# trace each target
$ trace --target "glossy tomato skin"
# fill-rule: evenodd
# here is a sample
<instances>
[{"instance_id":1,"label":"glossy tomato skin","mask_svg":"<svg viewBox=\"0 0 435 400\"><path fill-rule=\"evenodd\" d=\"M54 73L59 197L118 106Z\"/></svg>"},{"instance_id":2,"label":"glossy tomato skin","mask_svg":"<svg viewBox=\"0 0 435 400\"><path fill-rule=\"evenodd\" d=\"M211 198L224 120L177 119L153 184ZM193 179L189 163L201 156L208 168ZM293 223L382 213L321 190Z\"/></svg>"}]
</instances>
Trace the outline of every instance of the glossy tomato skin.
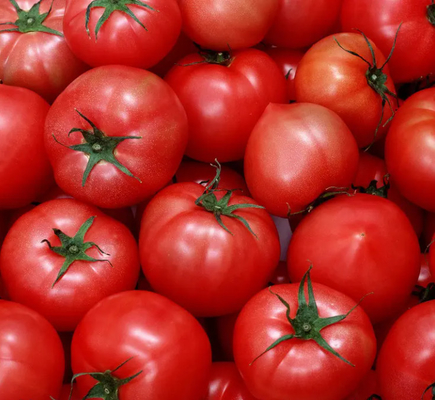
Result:
<instances>
[{"instance_id":1,"label":"glossy tomato skin","mask_svg":"<svg viewBox=\"0 0 435 400\"><path fill-rule=\"evenodd\" d=\"M125 66L104 66L87 72L72 83L58 98L48 114L45 129L45 145L54 170L56 181L60 188L77 199L105 208L118 208L136 204L152 195L169 181L175 173L182 158L187 141L187 119L184 109L172 89L160 78L147 71ZM108 136L135 136L141 139L126 139L115 148L115 157L141 181L127 175L110 163L98 163L90 173L85 184L82 188L82 179L89 157L83 152L70 149L56 142L53 135L62 143L68 146L83 143L83 135L78 132L67 135L73 127L89 130L90 126L77 114L75 108L89 119Z\"/></svg>"},{"instance_id":2,"label":"glossy tomato skin","mask_svg":"<svg viewBox=\"0 0 435 400\"><path fill-rule=\"evenodd\" d=\"M180 99L186 111L189 121L189 141L186 151L186 155L198 161L213 162L216 158L221 162L235 161L243 158L248 138L254 126L269 103L286 103L286 82L279 69L272 59L265 53L255 49L249 49L234 52L229 66L205 63L203 58L198 54L189 55L178 62L179 65L173 67L165 78ZM188 64L201 62L192 66Z\"/></svg>"},{"instance_id":3,"label":"glossy tomato skin","mask_svg":"<svg viewBox=\"0 0 435 400\"><path fill-rule=\"evenodd\" d=\"M377 364L377 371L381 394L383 400L402 400L417 399L430 400L432 397L430 389L423 398L423 393L427 387L435 382L435 373L433 366L435 359L435 343L432 339L434 334L435 320L435 301L431 301L421 304L409 310L398 319L391 329L381 349Z\"/></svg>"},{"instance_id":4,"label":"glossy tomato skin","mask_svg":"<svg viewBox=\"0 0 435 400\"><path fill-rule=\"evenodd\" d=\"M169 52L176 42L181 30L181 15L177 0L148 0L144 3L152 7L156 12L141 6L132 4L126 5L136 16L146 28L145 29L126 13L116 10L101 27L96 40L95 29L98 21L103 14L104 8L100 7L92 8L90 12L89 27L89 36L86 30L85 23L86 10L91 0L67 0L63 29L66 41L76 56L93 67L112 64L116 64L142 68L150 68L163 59Z\"/></svg>"},{"instance_id":5,"label":"glossy tomato skin","mask_svg":"<svg viewBox=\"0 0 435 400\"><path fill-rule=\"evenodd\" d=\"M373 292L364 299L361 305L375 324L394 315L404 307L417 281L420 269L420 251L417 237L407 217L394 203L381 197L365 194L357 194L351 197L343 195L324 203L304 218L295 231L289 247L287 260L291 282L298 282L306 272L308 259L313 264L312 277L313 281L327 285L348 295L357 301L366 295Z\"/></svg>"},{"instance_id":6,"label":"glossy tomato skin","mask_svg":"<svg viewBox=\"0 0 435 400\"><path fill-rule=\"evenodd\" d=\"M240 221L222 215L222 221L232 233L225 231L218 223L214 215L194 203L203 194L204 188L196 183L179 183L168 187L157 194L148 205L142 219L139 246L142 269L147 279L155 290L179 304L195 315L207 317L229 314L240 310L249 298L265 286L279 261L280 250L278 234L272 220L265 210L250 208L236 210L235 214L245 218L257 238ZM254 200L234 193L229 204L256 204Z\"/></svg>"},{"instance_id":7,"label":"glossy tomato skin","mask_svg":"<svg viewBox=\"0 0 435 400\"><path fill-rule=\"evenodd\" d=\"M102 299L117 292L134 289L139 275L139 263L137 245L130 231L122 224L104 214L96 208L71 199L63 199L50 201L42 204L20 218L9 231L2 248L0 256L0 270L4 284L12 300L26 305L42 314L60 331L72 331L87 311ZM89 249L86 253L94 258L111 260L113 268L106 262L75 261L61 279L53 286L65 258L53 252L43 240L47 238L53 246L59 246L60 242L53 232L53 228L57 228L69 236L74 236L84 222L92 216L96 217L84 238L86 242L94 242L109 255L100 254L96 248Z\"/></svg>"},{"instance_id":8,"label":"glossy tomato skin","mask_svg":"<svg viewBox=\"0 0 435 400\"><path fill-rule=\"evenodd\" d=\"M0 123L1 160L0 165L0 209L18 208L31 203L52 184L53 179L49 161L45 152L43 139L44 125L49 106L40 96L27 89L4 85L0 85L0 108L2 112Z\"/></svg>"},{"instance_id":9,"label":"glossy tomato skin","mask_svg":"<svg viewBox=\"0 0 435 400\"><path fill-rule=\"evenodd\" d=\"M80 323L73 337L72 350L72 364L74 373L112 370L125 361L131 358L115 375L119 378L129 377L142 370L142 373L128 384L121 387L119 393L120 399L143 400L145 392L148 400L202 400L205 393L211 364L211 348L206 334L200 324L186 311L166 298L154 293L143 291L128 291L104 299L89 312ZM91 376L77 379L79 395L84 396L96 382Z\"/></svg>"},{"instance_id":10,"label":"glossy tomato skin","mask_svg":"<svg viewBox=\"0 0 435 400\"><path fill-rule=\"evenodd\" d=\"M61 389L64 369L64 356L61 342L55 330L44 318L34 311L22 305L8 301L0 300L0 357L3 361L0 365L0 396L2 400L30 399L35 400L47 400L51 396L57 399Z\"/></svg>"},{"instance_id":11,"label":"glossy tomato skin","mask_svg":"<svg viewBox=\"0 0 435 400\"><path fill-rule=\"evenodd\" d=\"M435 88L420 91L408 98L398 111L393 121L386 140L385 157L388 169L392 178L403 196L412 202L431 212L435 212L435 170L433 160L435 160L435 151L432 145L435 135Z\"/></svg>"},{"instance_id":12,"label":"glossy tomato skin","mask_svg":"<svg viewBox=\"0 0 435 400\"><path fill-rule=\"evenodd\" d=\"M37 93L51 103L66 87L72 81L89 68L72 53L63 36L42 32L31 32L27 33L13 32L0 32L0 78L6 85L25 87ZM51 11L43 23L43 25L62 33L62 24L65 8L65 0L41 0L40 5L40 14L48 12L51 6ZM0 0L0 23L11 22L17 20L18 16L17 12L10 0ZM29 10L39 0L18 0L17 4L25 11ZM1 29L10 29L15 27L11 25L1 26Z\"/></svg>"},{"instance_id":13,"label":"glossy tomato skin","mask_svg":"<svg viewBox=\"0 0 435 400\"><path fill-rule=\"evenodd\" d=\"M362 35L355 33L341 33L336 35L327 37L319 41L308 50L299 64L295 79L296 97L297 102L308 102L322 105L334 111L342 118L354 135L360 148L371 144L375 138L375 131L380 121L382 110L382 98L368 84L366 76L368 65L361 59L348 53L339 47L334 38L346 49L356 52L372 63L370 50ZM377 140L386 134L388 128L383 126L392 115L390 108L386 104L383 119L376 136ZM371 44L379 67L384 63L385 57L372 41ZM387 76L386 85L391 92L395 93L394 84L389 74L388 65L382 70ZM388 96L394 109L394 97Z\"/></svg>"},{"instance_id":14,"label":"glossy tomato skin","mask_svg":"<svg viewBox=\"0 0 435 400\"><path fill-rule=\"evenodd\" d=\"M228 0L224 2L220 0L215 0L207 1L206 6L202 0L179 0L183 21L183 31L196 43L207 49L226 51L230 48L233 50L251 47L255 45L261 41L272 24L278 10L279 0L270 0L261 2L254 0Z\"/></svg>"},{"instance_id":15,"label":"glossy tomato skin","mask_svg":"<svg viewBox=\"0 0 435 400\"><path fill-rule=\"evenodd\" d=\"M270 104L256 125L249 139L245 156L245 178L249 189L254 198L271 213L277 216L286 217L289 211L296 212L305 208L329 187L349 187L356 172L358 163L358 149L355 139L343 121L333 112L321 106L312 104L294 104L288 105Z\"/></svg>"},{"instance_id":16,"label":"glossy tomato skin","mask_svg":"<svg viewBox=\"0 0 435 400\"><path fill-rule=\"evenodd\" d=\"M396 83L409 82L435 72L435 55L431 50L431 44L435 39L435 31L427 17L427 7L431 4L431 0L405 0L398 2L394 0L387 0L382 2L382 7L374 0L364 0L360 1L344 0L341 16L341 23L343 31L351 32L355 28L362 30L369 38L373 40L385 55L389 53L398 27L402 24L393 55L389 63L391 74Z\"/></svg>"},{"instance_id":17,"label":"glossy tomato skin","mask_svg":"<svg viewBox=\"0 0 435 400\"><path fill-rule=\"evenodd\" d=\"M278 338L294 332L286 317L286 307L268 289L264 289L253 297L243 308L236 322L233 347L236 364L248 388L252 394L260 399L275 400L287 400L290 392L297 400L333 400L342 399L356 389L360 381L370 370L376 351L376 342L372 326L369 319L361 307L357 307L346 319L335 325L324 328L321 333L325 340L343 357L356 366L352 367L323 349L316 342L293 339L283 342L257 359L251 366L250 363ZM355 301L343 294L320 284L313 283L314 294L317 304L320 317L324 318L345 314L355 305ZM291 311L290 316L294 319L298 305L297 299L299 284L273 285L273 291L283 297L289 303Z\"/></svg>"}]
</instances>

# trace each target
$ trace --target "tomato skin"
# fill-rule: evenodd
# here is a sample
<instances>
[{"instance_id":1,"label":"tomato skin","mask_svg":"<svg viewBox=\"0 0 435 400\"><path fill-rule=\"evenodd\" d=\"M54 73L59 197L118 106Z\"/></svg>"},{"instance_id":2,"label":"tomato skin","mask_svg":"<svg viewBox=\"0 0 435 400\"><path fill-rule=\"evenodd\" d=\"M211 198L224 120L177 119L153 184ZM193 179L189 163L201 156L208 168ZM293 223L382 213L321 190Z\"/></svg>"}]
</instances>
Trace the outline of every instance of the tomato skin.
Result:
<instances>
[{"instance_id":1,"label":"tomato skin","mask_svg":"<svg viewBox=\"0 0 435 400\"><path fill-rule=\"evenodd\" d=\"M392 178L403 196L419 206L431 212L435 212L435 169L431 161L435 159L435 151L432 144L435 133L435 89L427 89L416 93L405 101L398 111L393 121L386 140L385 157L388 169Z\"/></svg>"},{"instance_id":2,"label":"tomato skin","mask_svg":"<svg viewBox=\"0 0 435 400\"><path fill-rule=\"evenodd\" d=\"M137 245L134 238L127 227L104 214L95 207L70 199L63 199L45 202L24 215L12 226L4 242L0 256L0 272L7 291L11 299L26 305L40 313L50 321L58 331L72 331L90 308L103 298L121 291L134 289L139 275L139 263ZM59 246L60 242L53 232L53 228L57 228L69 236L74 236L85 221L92 216L96 216L92 225L85 235L85 241L95 243L110 256L99 253L95 247L85 253L97 259L107 259L111 261L113 268L106 262L75 261L61 279L52 287L65 259L49 249L46 243L41 243L45 238L54 246ZM17 247L21 249L18 253Z\"/></svg>"},{"instance_id":3,"label":"tomato skin","mask_svg":"<svg viewBox=\"0 0 435 400\"><path fill-rule=\"evenodd\" d=\"M54 170L56 181L60 188L77 199L105 208L119 208L136 204L151 196L171 179L180 164L187 141L188 134L186 114L181 104L173 91L162 79L147 71L130 67L113 65L96 68L84 74L72 83L57 99L48 113L45 129L45 141L46 149ZM69 149L56 142L53 135L63 144L70 145L83 143L82 133L76 132L68 136L69 131L73 128L91 129L89 125L77 114L76 108L108 136L138 136L142 139L123 140L115 149L115 157L143 182L126 175L110 163L98 163L91 172L83 188L82 179L89 157L82 152Z\"/></svg>"},{"instance_id":4,"label":"tomato skin","mask_svg":"<svg viewBox=\"0 0 435 400\"><path fill-rule=\"evenodd\" d=\"M400 317L391 329L381 349L377 364L377 374L383 400L400 400L419 399L428 400L433 398L429 390L422 399L423 391L435 381L435 373L433 367L435 360L435 347L433 339L435 322L435 301L429 301L412 308Z\"/></svg>"},{"instance_id":5,"label":"tomato skin","mask_svg":"<svg viewBox=\"0 0 435 400\"><path fill-rule=\"evenodd\" d=\"M296 104L286 105L270 104L256 125L249 139L245 156L245 178L249 189L254 198L272 214L285 218L290 210L296 212L304 209L330 186L341 187L349 186L356 172L358 163L358 149L354 138L344 122L333 112L324 107L312 104Z\"/></svg>"},{"instance_id":6,"label":"tomato skin","mask_svg":"<svg viewBox=\"0 0 435 400\"><path fill-rule=\"evenodd\" d=\"M174 0L146 0L146 4L159 11L152 11L141 6L131 4L127 6L131 10L147 29L145 29L124 12L115 11L102 26L98 34L98 39L95 38L95 28L99 19L103 14L104 8L99 7L91 9L89 23L90 36L85 30L85 18L86 10L91 0L67 0L64 22L63 27L66 41L76 56L93 67L112 64L123 65L148 69L155 65L167 55L176 42L181 30L181 15L178 3Z\"/></svg>"},{"instance_id":7,"label":"tomato skin","mask_svg":"<svg viewBox=\"0 0 435 400\"><path fill-rule=\"evenodd\" d=\"M50 106L38 95L27 89L4 85L0 85L0 108L2 112L2 118L0 118L0 136L2 157L0 163L0 209L18 208L31 203L35 198L52 184L52 171L46 154L44 150L43 133L45 119Z\"/></svg>"},{"instance_id":8,"label":"tomato skin","mask_svg":"<svg viewBox=\"0 0 435 400\"><path fill-rule=\"evenodd\" d=\"M370 370L368 374L364 377L356 391L343 400L369 400L370 396L379 392L378 388L376 372L374 370Z\"/></svg>"},{"instance_id":9,"label":"tomato skin","mask_svg":"<svg viewBox=\"0 0 435 400\"><path fill-rule=\"evenodd\" d=\"M192 54L179 61L177 66L173 67L165 78L178 96L186 111L189 121L189 141L186 151L186 155L198 161L213 162L216 158L221 162L235 161L243 158L248 139L254 126L269 103L286 103L286 82L278 67L268 55L256 49L249 49L234 52L229 66L204 63L192 65L188 64L205 60L198 54Z\"/></svg>"},{"instance_id":10,"label":"tomato skin","mask_svg":"<svg viewBox=\"0 0 435 400\"><path fill-rule=\"evenodd\" d=\"M115 374L119 379L131 376L142 370L143 372L129 383L119 388L120 399L143 400L145 392L148 400L200 400L205 393L211 362L211 348L206 334L199 323L186 311L169 300L157 294L143 291L128 291L106 298L96 305L81 321L74 334L72 346L72 364L74 373L112 370L125 361L134 357ZM77 379L79 395L84 396L97 382L89 376Z\"/></svg>"},{"instance_id":11,"label":"tomato skin","mask_svg":"<svg viewBox=\"0 0 435 400\"><path fill-rule=\"evenodd\" d=\"M306 271L308 265L307 260L313 263L312 277L313 281L327 285L348 295L356 301L370 293L361 304L374 324L393 316L404 307L417 281L420 269L420 252L418 240L412 227L406 216L394 203L381 197L365 194L357 194L351 197L341 195L321 205L303 219L295 231L289 247L287 260L291 282L298 282Z\"/></svg>"},{"instance_id":12,"label":"tomato skin","mask_svg":"<svg viewBox=\"0 0 435 400\"><path fill-rule=\"evenodd\" d=\"M180 183L169 186L157 194L148 205L142 219L139 243L139 247L142 269L147 279L155 290L184 307L194 315L208 317L228 314L240 310L249 298L265 286L279 261L280 249L278 236L274 223L265 210L250 208L236 210L235 214L246 219L257 238L239 221L222 215L222 220L233 235L225 231L218 223L214 215L194 203L203 193L204 187L195 183ZM257 204L251 199L234 193L228 204Z\"/></svg>"},{"instance_id":13,"label":"tomato skin","mask_svg":"<svg viewBox=\"0 0 435 400\"><path fill-rule=\"evenodd\" d=\"M233 50L252 47L261 41L272 24L278 10L279 0L270 0L261 2L254 0L228 0L224 2L217 0L210 0L206 4L201 0L179 0L180 7L183 21L183 31L196 43L207 49L227 51L229 48Z\"/></svg>"},{"instance_id":14,"label":"tomato skin","mask_svg":"<svg viewBox=\"0 0 435 400\"><path fill-rule=\"evenodd\" d=\"M394 0L387 0L382 2L382 7L378 7L379 3L375 0L364 0L358 1L344 0L341 17L341 24L344 31L352 31L355 27L361 30L376 43L384 54L389 54L398 26L402 24L395 49L389 65L395 83L409 82L435 72L435 56L431 50L431 44L435 39L435 32L427 17L427 7L431 4L430 0L402 0L398 2Z\"/></svg>"},{"instance_id":15,"label":"tomato skin","mask_svg":"<svg viewBox=\"0 0 435 400\"><path fill-rule=\"evenodd\" d=\"M288 400L289 392L297 400L335 400L343 398L352 392L370 369L376 353L376 342L372 326L367 316L361 307L357 307L346 319L338 324L324 328L321 333L325 340L343 357L353 363L356 367L352 367L326 351L313 341L304 341L300 339L292 339L283 342L257 359L252 365L248 365L269 346L280 337L294 332L286 317L286 308L267 288L255 295L243 308L236 322L233 347L236 364L248 388L256 398L271 400ZM320 284L312 283L319 312L321 318L346 314L356 303L346 295ZM273 291L283 297L291 307L291 319L295 317L298 303L297 298L299 284L273 285Z\"/></svg>"},{"instance_id":16,"label":"tomato skin","mask_svg":"<svg viewBox=\"0 0 435 400\"><path fill-rule=\"evenodd\" d=\"M319 41L308 50L299 64L295 79L296 97L297 102L308 102L322 105L337 113L344 121L352 132L361 148L373 143L375 131L381 118L382 98L368 84L366 76L368 65L361 59L348 53L339 47L334 38L346 49L356 52L372 63L370 50L362 35L354 33L341 33L333 36L329 36ZM383 126L392 115L391 111L386 104L383 118L376 136L376 141L386 134L388 128ZM372 41L371 44L379 67L384 63L385 57ZM394 84L389 74L388 65L382 70L387 76L386 85L391 92L395 93ZM393 97L388 97L394 109L395 101Z\"/></svg>"},{"instance_id":17,"label":"tomato skin","mask_svg":"<svg viewBox=\"0 0 435 400\"><path fill-rule=\"evenodd\" d=\"M35 400L46 400L51 396L57 398L61 390L64 368L64 356L61 342L55 330L44 318L34 311L22 305L8 301L0 300L0 357L2 361L0 365L0 396L2 400L30 399Z\"/></svg>"}]
</instances>

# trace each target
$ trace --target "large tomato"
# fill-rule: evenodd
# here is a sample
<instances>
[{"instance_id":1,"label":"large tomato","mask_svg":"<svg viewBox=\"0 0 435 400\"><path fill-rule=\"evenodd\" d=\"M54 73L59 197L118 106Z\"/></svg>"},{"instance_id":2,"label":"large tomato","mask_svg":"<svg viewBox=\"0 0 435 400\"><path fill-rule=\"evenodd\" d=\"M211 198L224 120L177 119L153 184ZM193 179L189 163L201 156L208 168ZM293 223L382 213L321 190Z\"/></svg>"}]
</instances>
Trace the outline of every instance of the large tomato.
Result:
<instances>
[{"instance_id":1,"label":"large tomato","mask_svg":"<svg viewBox=\"0 0 435 400\"><path fill-rule=\"evenodd\" d=\"M24 215L12 226L4 242L0 256L0 271L3 281L11 299L36 310L44 316L60 331L72 331L87 311L103 298L121 291L134 289L139 275L139 263L137 246L134 238L126 226L104 214L96 208L71 199L61 199L44 203Z\"/></svg>"},{"instance_id":2,"label":"large tomato","mask_svg":"<svg viewBox=\"0 0 435 400\"><path fill-rule=\"evenodd\" d=\"M435 212L435 146L433 145L435 137L435 87L418 92L406 100L404 104L399 109L387 136L385 151L385 157L389 173L403 196L412 202L429 211Z\"/></svg>"},{"instance_id":3,"label":"large tomato","mask_svg":"<svg viewBox=\"0 0 435 400\"><path fill-rule=\"evenodd\" d=\"M176 42L181 30L181 14L177 0L146 0L142 1L120 0L68 0L63 24L66 41L76 56L92 66L116 64L145 68L152 67L165 57L169 52Z\"/></svg>"},{"instance_id":4,"label":"large tomato","mask_svg":"<svg viewBox=\"0 0 435 400\"><path fill-rule=\"evenodd\" d=\"M88 312L75 331L72 346L72 363L75 374L114 371L113 377L128 380L124 382L107 377L107 381L112 383L112 388L119 386L119 398L133 400L161 400L202 400L205 393L211 364L211 348L206 334L200 324L186 311L169 300L155 293L142 291L128 291L106 298ZM77 379L79 393L82 399L99 381L90 376L85 376ZM113 371L125 362L119 370Z\"/></svg>"},{"instance_id":5,"label":"large tomato","mask_svg":"<svg viewBox=\"0 0 435 400\"><path fill-rule=\"evenodd\" d=\"M270 104L255 127L249 139L245 156L245 178L252 196L271 213L284 218L290 212L297 212L305 208L329 187L342 187L350 185L355 175L358 164L358 149L354 138L342 119L333 112L321 106L312 104L294 104L288 105Z\"/></svg>"},{"instance_id":6,"label":"large tomato","mask_svg":"<svg viewBox=\"0 0 435 400\"><path fill-rule=\"evenodd\" d=\"M375 400L377 397L370 397L379 393L377 381L377 376L375 370L370 370L368 374L364 377L359 386L353 393L343 400Z\"/></svg>"},{"instance_id":7,"label":"large tomato","mask_svg":"<svg viewBox=\"0 0 435 400\"><path fill-rule=\"evenodd\" d=\"M0 84L0 107L1 111L0 126L0 148L1 152L0 165L0 209L18 208L31 203L52 184L52 171L44 147L43 135L45 119L50 106L39 96L30 90Z\"/></svg>"},{"instance_id":8,"label":"large tomato","mask_svg":"<svg viewBox=\"0 0 435 400\"><path fill-rule=\"evenodd\" d=\"M235 161L243 158L247 141L254 126L269 103L286 103L286 83L284 77L275 63L267 54L255 49L249 49L230 53L213 53L203 52L199 54L192 54L180 60L177 65L170 70L165 79L174 90L180 99L186 111L189 121L189 141L186 151L186 155L200 161L212 162L217 158L220 162ZM216 57L223 59L211 62L211 58Z\"/></svg>"},{"instance_id":9,"label":"large tomato","mask_svg":"<svg viewBox=\"0 0 435 400\"><path fill-rule=\"evenodd\" d=\"M334 36L328 36L311 47L304 56L299 64L295 78L296 98L297 102L308 102L322 105L334 111L342 118L354 135L360 147L364 147L381 138L387 131L385 124L392 117L395 106L395 87L388 71L388 65L384 65L386 60L384 56L374 43L370 41L371 49L362 34L352 33L342 33ZM358 53L364 60L348 52Z\"/></svg>"},{"instance_id":10,"label":"large tomato","mask_svg":"<svg viewBox=\"0 0 435 400\"><path fill-rule=\"evenodd\" d=\"M136 204L152 195L172 178L182 158L187 141L187 119L184 109L173 91L162 79L147 71L125 66L105 66L88 71L77 79L60 95L51 108L46 120L45 137L46 149L54 170L56 182L63 190L75 198L106 208L117 208Z\"/></svg>"},{"instance_id":11,"label":"large tomato","mask_svg":"<svg viewBox=\"0 0 435 400\"><path fill-rule=\"evenodd\" d=\"M33 310L16 303L0 300L0 399L5 400L47 400L51 397L57 398L61 390L64 370L64 356L61 342L55 330L46 320Z\"/></svg>"}]
</instances>

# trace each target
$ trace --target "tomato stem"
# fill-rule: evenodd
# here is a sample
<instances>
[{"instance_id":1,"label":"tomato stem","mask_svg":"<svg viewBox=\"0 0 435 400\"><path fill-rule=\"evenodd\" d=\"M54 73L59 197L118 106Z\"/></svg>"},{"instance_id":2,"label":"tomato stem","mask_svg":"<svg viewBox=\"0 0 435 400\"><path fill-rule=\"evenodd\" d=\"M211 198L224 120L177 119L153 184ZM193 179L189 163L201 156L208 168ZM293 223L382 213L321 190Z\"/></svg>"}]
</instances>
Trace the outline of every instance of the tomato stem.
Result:
<instances>
[{"instance_id":1,"label":"tomato stem","mask_svg":"<svg viewBox=\"0 0 435 400\"><path fill-rule=\"evenodd\" d=\"M433 383L427 387L423 393L421 397L421 400L423 400L424 397L426 393L430 390L431 390L432 400L435 400L435 383Z\"/></svg>"},{"instance_id":2,"label":"tomato stem","mask_svg":"<svg viewBox=\"0 0 435 400\"><path fill-rule=\"evenodd\" d=\"M432 0L432 2L431 4L427 6L427 16L428 20L431 24L435 26L435 7L434 0Z\"/></svg>"}]
</instances>

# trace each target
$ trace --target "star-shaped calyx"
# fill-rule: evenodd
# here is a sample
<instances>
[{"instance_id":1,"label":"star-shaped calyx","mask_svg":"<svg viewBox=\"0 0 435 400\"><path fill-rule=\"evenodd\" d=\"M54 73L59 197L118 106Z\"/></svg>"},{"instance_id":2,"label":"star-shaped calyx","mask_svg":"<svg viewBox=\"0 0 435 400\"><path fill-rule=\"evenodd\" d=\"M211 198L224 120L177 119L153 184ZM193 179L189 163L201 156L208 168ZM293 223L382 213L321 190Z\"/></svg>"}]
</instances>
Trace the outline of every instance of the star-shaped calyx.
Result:
<instances>
[{"instance_id":1,"label":"star-shaped calyx","mask_svg":"<svg viewBox=\"0 0 435 400\"><path fill-rule=\"evenodd\" d=\"M135 176L122 164L115 158L114 151L118 145L125 140L141 139L143 137L131 136L107 136L104 132L97 128L95 124L85 116L77 110L75 111L92 127L93 131L90 131L78 128L71 129L68 136L74 132L80 132L83 136L85 142L77 145L67 146L58 141L56 137L52 135L55 141L63 146L73 150L82 152L89 155L89 159L82 179L82 186L84 186L93 167L101 161L105 161L113 165L125 174L136 179L141 182L139 178Z\"/></svg>"},{"instance_id":2,"label":"star-shaped calyx","mask_svg":"<svg viewBox=\"0 0 435 400\"><path fill-rule=\"evenodd\" d=\"M106 259L96 259L86 254L87 250L95 246L101 254L108 255L98 245L93 242L85 242L84 239L86 233L91 226L95 218L95 215L84 222L79 229L74 237L68 236L59 229L55 228L53 230L55 234L61 241L61 246L52 246L50 242L45 238L41 243L47 243L50 250L65 258L65 260L58 274L56 279L52 285L52 288L57 283L68 270L71 265L76 261L85 261L94 262L103 261L108 263L113 267L110 261Z\"/></svg>"}]
</instances>

